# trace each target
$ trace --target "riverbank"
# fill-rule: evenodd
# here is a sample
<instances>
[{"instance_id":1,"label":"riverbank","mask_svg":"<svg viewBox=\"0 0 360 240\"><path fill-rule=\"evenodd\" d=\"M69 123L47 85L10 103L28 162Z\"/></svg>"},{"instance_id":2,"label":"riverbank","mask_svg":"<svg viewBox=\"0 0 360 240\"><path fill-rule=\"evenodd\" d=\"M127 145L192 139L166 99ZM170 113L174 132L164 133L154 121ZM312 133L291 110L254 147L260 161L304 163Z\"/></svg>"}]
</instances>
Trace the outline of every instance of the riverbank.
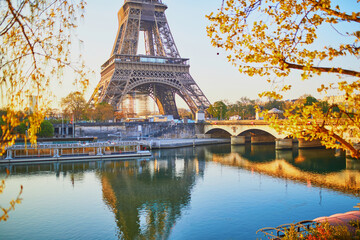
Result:
<instances>
[{"instance_id":1,"label":"riverbank","mask_svg":"<svg viewBox=\"0 0 360 240\"><path fill-rule=\"evenodd\" d=\"M209 145L222 144L226 143L230 143L230 139L152 139L154 140L149 140L144 143L144 147L145 145L151 149L157 149L176 148L193 146Z\"/></svg>"}]
</instances>

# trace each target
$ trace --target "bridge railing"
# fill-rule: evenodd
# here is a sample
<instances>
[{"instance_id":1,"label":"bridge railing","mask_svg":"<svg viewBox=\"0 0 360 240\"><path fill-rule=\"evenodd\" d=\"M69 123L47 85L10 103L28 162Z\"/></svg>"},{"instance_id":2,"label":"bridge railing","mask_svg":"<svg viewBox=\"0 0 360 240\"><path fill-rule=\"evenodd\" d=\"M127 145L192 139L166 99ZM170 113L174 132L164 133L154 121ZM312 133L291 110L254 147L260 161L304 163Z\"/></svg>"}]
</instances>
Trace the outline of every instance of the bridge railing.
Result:
<instances>
[{"instance_id":1,"label":"bridge railing","mask_svg":"<svg viewBox=\"0 0 360 240\"><path fill-rule=\"evenodd\" d=\"M206 122L207 124L216 125L269 125L269 122L268 122L264 120L207 120Z\"/></svg>"}]
</instances>

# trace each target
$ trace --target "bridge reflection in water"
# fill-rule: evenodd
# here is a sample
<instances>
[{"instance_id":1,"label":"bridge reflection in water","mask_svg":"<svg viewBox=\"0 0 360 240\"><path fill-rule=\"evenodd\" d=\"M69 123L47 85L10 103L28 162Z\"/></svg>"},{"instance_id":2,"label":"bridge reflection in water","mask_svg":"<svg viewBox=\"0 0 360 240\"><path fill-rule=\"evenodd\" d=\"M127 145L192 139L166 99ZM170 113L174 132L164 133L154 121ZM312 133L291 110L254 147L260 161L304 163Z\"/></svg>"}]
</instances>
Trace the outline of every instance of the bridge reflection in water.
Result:
<instances>
[{"instance_id":1,"label":"bridge reflection in water","mask_svg":"<svg viewBox=\"0 0 360 240\"><path fill-rule=\"evenodd\" d=\"M267 175L301 182L309 186L314 186L332 189L357 196L360 196L360 162L356 160L346 159L344 153L336 153L335 151L323 149L301 149L294 151L275 151L272 145L249 145L245 146L222 146L217 150L206 153L206 160L220 163L224 165L232 166Z\"/></svg>"}]
</instances>

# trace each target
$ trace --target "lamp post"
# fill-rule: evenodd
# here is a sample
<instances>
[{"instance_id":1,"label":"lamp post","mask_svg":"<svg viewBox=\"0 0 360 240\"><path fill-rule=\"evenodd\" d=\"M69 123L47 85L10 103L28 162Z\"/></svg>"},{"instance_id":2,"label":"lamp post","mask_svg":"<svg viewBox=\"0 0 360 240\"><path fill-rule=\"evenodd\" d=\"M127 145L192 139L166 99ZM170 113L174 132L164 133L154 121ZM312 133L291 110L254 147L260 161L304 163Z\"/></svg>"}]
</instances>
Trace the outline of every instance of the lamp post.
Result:
<instances>
[{"instance_id":1,"label":"lamp post","mask_svg":"<svg viewBox=\"0 0 360 240\"><path fill-rule=\"evenodd\" d=\"M75 119L73 114L72 125L73 132L72 130L73 135L72 133L74 139L75 137L75 123L74 125Z\"/></svg>"},{"instance_id":2,"label":"lamp post","mask_svg":"<svg viewBox=\"0 0 360 240\"><path fill-rule=\"evenodd\" d=\"M61 115L62 120L61 127L61 136L62 138L64 134L63 133L63 124L64 126L63 117L63 112Z\"/></svg>"},{"instance_id":3,"label":"lamp post","mask_svg":"<svg viewBox=\"0 0 360 240\"><path fill-rule=\"evenodd\" d=\"M223 106L221 104L220 109L220 120L224 119L223 118L223 114L222 110Z\"/></svg>"}]
</instances>

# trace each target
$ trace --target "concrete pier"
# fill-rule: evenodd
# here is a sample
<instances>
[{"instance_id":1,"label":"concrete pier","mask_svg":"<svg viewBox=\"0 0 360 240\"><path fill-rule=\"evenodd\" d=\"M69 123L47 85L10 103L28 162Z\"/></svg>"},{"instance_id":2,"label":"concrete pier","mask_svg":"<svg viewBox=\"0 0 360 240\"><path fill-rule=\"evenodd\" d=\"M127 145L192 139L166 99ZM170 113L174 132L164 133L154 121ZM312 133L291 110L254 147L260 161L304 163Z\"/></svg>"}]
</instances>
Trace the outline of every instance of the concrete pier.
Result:
<instances>
[{"instance_id":1,"label":"concrete pier","mask_svg":"<svg viewBox=\"0 0 360 240\"><path fill-rule=\"evenodd\" d=\"M254 135L256 136L251 136L251 144L259 144L270 143L274 143L275 141L275 137L274 137L270 135Z\"/></svg>"},{"instance_id":2,"label":"concrete pier","mask_svg":"<svg viewBox=\"0 0 360 240\"><path fill-rule=\"evenodd\" d=\"M231 136L231 145L245 145L246 141L246 137L244 136Z\"/></svg>"},{"instance_id":3,"label":"concrete pier","mask_svg":"<svg viewBox=\"0 0 360 240\"><path fill-rule=\"evenodd\" d=\"M285 150L276 150L275 155L276 153L276 159L284 160L286 159L288 161L293 161L294 159L294 157L292 149L289 149Z\"/></svg>"},{"instance_id":4,"label":"concrete pier","mask_svg":"<svg viewBox=\"0 0 360 240\"><path fill-rule=\"evenodd\" d=\"M321 148L324 146L321 143L320 139L317 139L312 141L308 141L304 139L300 138L299 140L298 138L298 147L299 149L304 148Z\"/></svg>"},{"instance_id":5,"label":"concrete pier","mask_svg":"<svg viewBox=\"0 0 360 240\"><path fill-rule=\"evenodd\" d=\"M283 150L292 149L293 145L293 140L291 139L276 139L276 144L275 149L278 150Z\"/></svg>"}]
</instances>

